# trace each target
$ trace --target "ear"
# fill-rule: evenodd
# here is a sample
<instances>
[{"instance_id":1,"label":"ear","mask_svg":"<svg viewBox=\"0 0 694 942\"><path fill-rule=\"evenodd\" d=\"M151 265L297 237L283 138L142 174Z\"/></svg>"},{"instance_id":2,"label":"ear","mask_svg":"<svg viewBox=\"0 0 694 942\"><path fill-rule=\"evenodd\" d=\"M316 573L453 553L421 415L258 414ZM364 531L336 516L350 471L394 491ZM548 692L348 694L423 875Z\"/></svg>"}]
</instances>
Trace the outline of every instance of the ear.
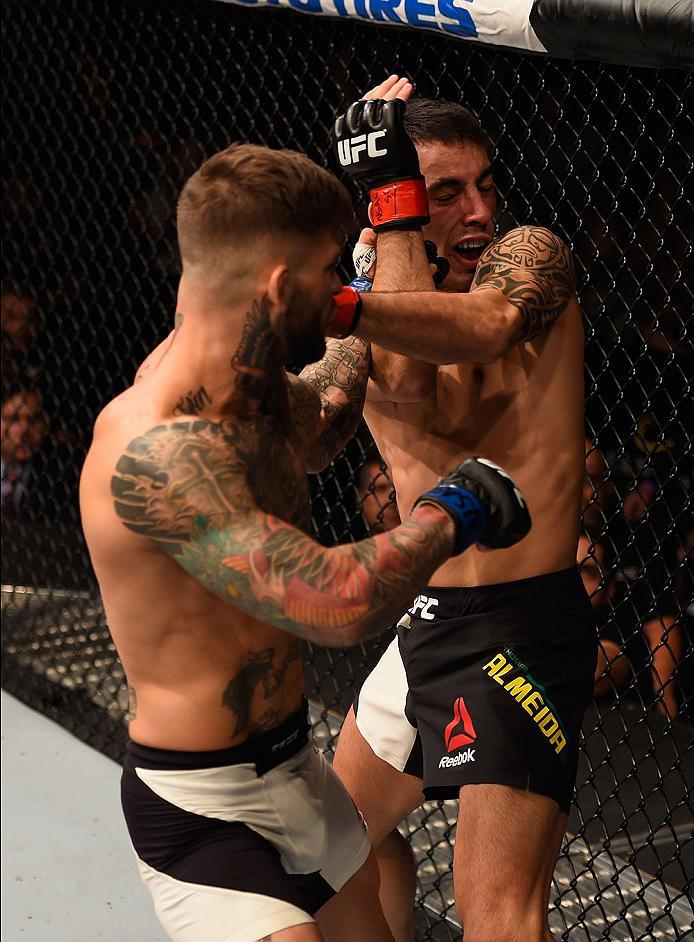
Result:
<instances>
[{"instance_id":1,"label":"ear","mask_svg":"<svg viewBox=\"0 0 694 942\"><path fill-rule=\"evenodd\" d=\"M269 315L272 326L276 328L278 319L282 318L286 312L289 299L290 287L290 279L288 267L285 263L274 265L267 280L266 293L269 304Z\"/></svg>"}]
</instances>

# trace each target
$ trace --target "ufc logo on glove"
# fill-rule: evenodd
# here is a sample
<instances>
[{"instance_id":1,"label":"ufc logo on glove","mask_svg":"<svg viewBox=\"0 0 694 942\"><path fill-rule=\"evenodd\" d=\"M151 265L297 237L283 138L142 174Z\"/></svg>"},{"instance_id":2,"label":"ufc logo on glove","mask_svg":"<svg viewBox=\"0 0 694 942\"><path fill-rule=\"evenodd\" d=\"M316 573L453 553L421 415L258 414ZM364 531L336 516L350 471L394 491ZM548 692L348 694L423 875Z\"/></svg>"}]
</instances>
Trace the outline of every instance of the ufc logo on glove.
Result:
<instances>
[{"instance_id":1,"label":"ufc logo on glove","mask_svg":"<svg viewBox=\"0 0 694 942\"><path fill-rule=\"evenodd\" d=\"M380 130L365 134L361 134L351 138L338 141L338 155L340 163L344 167L357 163L361 152L366 151L367 155L372 158L387 155L387 148L379 148L376 143L387 134L386 130Z\"/></svg>"},{"instance_id":2,"label":"ufc logo on glove","mask_svg":"<svg viewBox=\"0 0 694 942\"><path fill-rule=\"evenodd\" d=\"M335 122L335 135L339 162L346 173L368 190L371 207L370 217L373 229L378 232L390 229L417 229L430 221L425 183L420 171L416 149L404 127L405 102L398 100L390 101L374 99L354 102Z\"/></svg>"}]
</instances>

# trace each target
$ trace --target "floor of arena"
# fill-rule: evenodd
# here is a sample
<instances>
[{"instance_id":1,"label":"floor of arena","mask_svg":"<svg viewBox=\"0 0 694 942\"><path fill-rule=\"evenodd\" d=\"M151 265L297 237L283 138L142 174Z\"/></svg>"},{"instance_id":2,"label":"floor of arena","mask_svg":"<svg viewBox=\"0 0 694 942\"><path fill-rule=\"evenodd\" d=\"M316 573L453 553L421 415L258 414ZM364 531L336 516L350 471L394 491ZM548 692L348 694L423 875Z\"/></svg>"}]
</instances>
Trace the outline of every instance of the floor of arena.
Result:
<instances>
[{"instance_id":1,"label":"floor of arena","mask_svg":"<svg viewBox=\"0 0 694 942\"><path fill-rule=\"evenodd\" d=\"M61 727L3 693L3 764L5 771L3 862L4 914L20 932L2 933L7 940L45 938L46 926L67 934L51 934L55 942L83 942L98 938L163 940L133 864L118 800L119 767L115 762L127 737L121 720L128 703L123 673L104 622L100 601L87 592L26 590L23 611L5 619L3 635L4 685L12 678L12 692L21 697L23 688L41 682L44 712L60 721ZM599 790L604 824L595 821L596 832L584 827L580 836L569 832L554 876L561 903L550 911L550 925L560 939L570 925L569 937L598 942L609 926L610 942L630 942L635 938L672 939L673 923L684 932L692 924L692 907L682 895L682 868L673 868L670 886L631 865L628 845L613 859L604 850L599 828L609 824L614 789L609 780L600 786L600 776L621 763L619 796L629 796L629 769L616 753L607 764L601 751L629 740L628 758L653 751L659 730L629 723L628 711L611 718L609 707L600 720L607 732L587 758ZM423 904L416 908L417 938L436 942L459 942L462 933L453 905L451 828L456 818L456 802L427 803L401 825L415 852ZM690 800L678 794L691 777L688 761L683 769L676 754L687 752L678 734L665 743L674 755L662 755L661 768L670 770L671 783L661 777L648 810L659 821L663 789L667 790L673 826L691 831ZM312 707L314 742L327 752L339 734L341 718L318 705ZM77 737L84 737L83 724L100 753L65 732L66 724ZM147 930L135 933L133 918L147 922ZM89 925L87 936L75 936L75 926ZM51 756L51 775L46 775L46 757ZM587 725L596 722L589 710ZM691 874L692 861L682 862ZM622 725L610 733L612 721ZM586 820L593 812L586 805Z\"/></svg>"},{"instance_id":2,"label":"floor of arena","mask_svg":"<svg viewBox=\"0 0 694 942\"><path fill-rule=\"evenodd\" d=\"M3 691L1 695L2 717L2 939L8 942L85 942L165 942L165 935L155 919L150 899L141 884L134 863L118 801L120 771L116 763L78 740L57 724L29 708Z\"/></svg>"}]
</instances>

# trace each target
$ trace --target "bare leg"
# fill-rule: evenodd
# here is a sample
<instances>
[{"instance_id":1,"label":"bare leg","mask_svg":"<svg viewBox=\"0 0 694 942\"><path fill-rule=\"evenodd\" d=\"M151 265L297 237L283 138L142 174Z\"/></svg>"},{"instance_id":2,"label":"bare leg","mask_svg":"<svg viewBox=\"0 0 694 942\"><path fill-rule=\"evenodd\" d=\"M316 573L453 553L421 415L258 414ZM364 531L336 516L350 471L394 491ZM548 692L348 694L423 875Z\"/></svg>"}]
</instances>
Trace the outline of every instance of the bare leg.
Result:
<instances>
[{"instance_id":1,"label":"bare leg","mask_svg":"<svg viewBox=\"0 0 694 942\"><path fill-rule=\"evenodd\" d=\"M594 696L598 697L621 687L627 680L629 676L629 662L626 656L615 642L608 640L601 640L598 647L598 655L595 674Z\"/></svg>"},{"instance_id":2,"label":"bare leg","mask_svg":"<svg viewBox=\"0 0 694 942\"><path fill-rule=\"evenodd\" d=\"M259 939L258 942L325 942L324 937L314 923L308 923L301 925L271 933Z\"/></svg>"},{"instance_id":3,"label":"bare leg","mask_svg":"<svg viewBox=\"0 0 694 942\"><path fill-rule=\"evenodd\" d=\"M647 640L652 656L651 678L654 692L657 699L657 709L672 720L678 715L679 711L674 673L682 661L683 653L683 640L681 626L671 614L643 622L642 629Z\"/></svg>"},{"instance_id":4,"label":"bare leg","mask_svg":"<svg viewBox=\"0 0 694 942\"><path fill-rule=\"evenodd\" d=\"M316 915L317 922L325 938L331 942L353 942L357 940L364 942L394 942L381 908L378 897L379 879L378 865L373 850L364 864L343 887L338 894L325 904Z\"/></svg>"},{"instance_id":5,"label":"bare leg","mask_svg":"<svg viewBox=\"0 0 694 942\"><path fill-rule=\"evenodd\" d=\"M333 766L365 819L378 861L380 874L380 899L386 919L396 942L412 942L413 930L413 900L415 881L414 863L408 845L398 833L393 833L400 822L424 800L420 780L397 770L375 755L357 728L353 710L349 711L342 728L335 755Z\"/></svg>"},{"instance_id":6,"label":"bare leg","mask_svg":"<svg viewBox=\"0 0 694 942\"><path fill-rule=\"evenodd\" d=\"M547 912L551 880L567 818L553 800L540 795L501 785L468 785L461 788L459 818L454 856L454 878L457 908L464 926L465 942L551 942L553 938L548 925Z\"/></svg>"}]
</instances>

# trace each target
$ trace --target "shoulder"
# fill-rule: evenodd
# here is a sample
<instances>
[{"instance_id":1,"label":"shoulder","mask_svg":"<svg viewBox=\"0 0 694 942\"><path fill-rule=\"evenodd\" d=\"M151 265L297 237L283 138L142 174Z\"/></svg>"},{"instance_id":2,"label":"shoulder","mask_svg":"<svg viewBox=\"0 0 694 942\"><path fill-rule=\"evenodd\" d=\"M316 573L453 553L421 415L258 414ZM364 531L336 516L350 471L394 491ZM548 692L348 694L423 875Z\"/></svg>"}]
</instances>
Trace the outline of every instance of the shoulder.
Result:
<instances>
[{"instance_id":1,"label":"shoulder","mask_svg":"<svg viewBox=\"0 0 694 942\"><path fill-rule=\"evenodd\" d=\"M193 530L200 519L250 509L247 475L256 450L253 446L254 435L237 420L211 421L200 417L166 422L147 429L121 447L111 473L110 488L116 512L127 528L156 540L164 533L172 538Z\"/></svg>"},{"instance_id":2,"label":"shoulder","mask_svg":"<svg viewBox=\"0 0 694 942\"><path fill-rule=\"evenodd\" d=\"M525 226L511 230L490 244L481 257L475 273L472 290L497 289L509 305L516 309L513 343L524 342L542 334L554 324L576 296L576 283L574 266L570 250L564 241L549 230L541 227Z\"/></svg>"},{"instance_id":3,"label":"shoulder","mask_svg":"<svg viewBox=\"0 0 694 942\"><path fill-rule=\"evenodd\" d=\"M475 278L484 279L486 273L491 274L511 267L524 272L529 276L535 275L563 273L575 291L575 274L572 254L566 243L557 235L544 227L522 226L510 230L492 242L481 256Z\"/></svg>"}]
</instances>

